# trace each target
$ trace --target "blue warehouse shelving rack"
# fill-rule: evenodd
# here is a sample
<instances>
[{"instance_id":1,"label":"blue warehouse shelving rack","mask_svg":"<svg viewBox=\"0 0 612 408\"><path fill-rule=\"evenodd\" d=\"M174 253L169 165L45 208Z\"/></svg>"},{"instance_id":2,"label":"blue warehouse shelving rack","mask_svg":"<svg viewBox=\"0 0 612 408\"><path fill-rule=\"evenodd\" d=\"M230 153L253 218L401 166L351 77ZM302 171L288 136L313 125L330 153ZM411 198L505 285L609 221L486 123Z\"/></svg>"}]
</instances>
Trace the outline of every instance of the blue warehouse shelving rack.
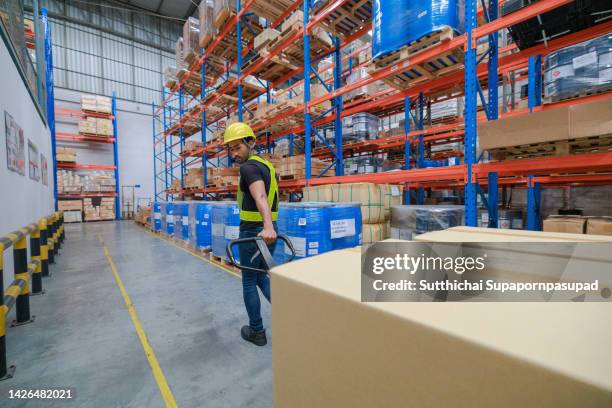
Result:
<instances>
[{"instance_id":1,"label":"blue warehouse shelving rack","mask_svg":"<svg viewBox=\"0 0 612 408\"><path fill-rule=\"evenodd\" d=\"M483 162L483 155L477 156L478 122L609 98L610 92L544 105L541 100L541 57L558 49L612 32L612 22L606 19L592 27L552 39L543 44L519 51L514 45L499 45L499 31L568 4L572 0L541 0L503 17L499 16L500 1L465 0L466 33L435 44L397 63L370 71L370 76L350 84L344 84L344 78L354 68L350 56L353 42L367 34L371 27L372 3L346 0L333 0L314 10L310 1L295 1L274 21L268 21L269 27L276 27L290 14L301 8L304 18L302 29L282 38L265 55L254 59L252 42L244 41L244 33L248 32L250 9L256 1L236 2L236 11L220 29L217 36L190 65L187 73L165 95L160 106L153 105L154 125L156 199L169 199L189 193L207 196L232 193L232 187L207 187L206 166L220 166L220 159L227 161L227 152L218 141L207 141L206 135L215 130L235 112L240 119L249 120L259 98L270 100L270 89L286 89L305 84L302 103L254 127L261 135L257 142L268 150L280 138L303 139L306 173L305 179L280 181L281 190L298 193L304 186L344 182L402 183L406 186L406 202L423 203L426 189L464 189L466 225L477 225L477 205L479 195L491 214L490 226L497 227L498 189L502 187L526 188L528 192L527 227L534 230L540 227L539 212L540 192L542 187L612 184L612 153L608 152L494 162ZM401 75L423 63L459 50L463 57L456 69L400 89L388 89L357 101L343 102L342 96L360 87ZM343 143L341 118L360 112L369 112L381 117L404 113L404 134L355 143ZM244 97L244 79L250 75L259 76L265 73L267 64L283 51L297 43L303 44L303 66L269 81L261 81L261 91ZM401 171L343 176L343 158L366 153L391 152L401 151L403 167ZM529 84L528 108L500 113L498 87L500 79L509 73L526 76ZM425 124L428 97L465 97L465 113L463 118L436 125ZM454 166L426 168L424 162L427 144L444 144L463 140L463 163ZM323 26L335 36L332 47L316 55L310 52L312 29ZM235 57L221 69L208 62L232 33L235 44ZM183 184L186 166L202 163L203 169L203 188L187 191ZM337 172L333 177L311 177L311 157L327 159ZM186 154L179 151L186 139L200 131L192 129L195 118L200 119L202 148ZM270 134L263 132L284 117L302 114L304 124ZM333 81L326 83L312 64L327 56L333 56ZM325 142L316 128L333 122L335 131L334 145ZM185 89L189 79L197 76L201 78L200 94L193 95ZM311 98L311 83L323 83L327 90L326 94ZM312 114L316 105L331 101L331 108L323 113ZM232 92L236 102L222 106L218 103ZM348 25L342 20L348 11L354 13ZM320 140L325 147L313 148L312 139ZM342 67L348 56L348 70ZM342 27L341 33L331 27Z\"/></svg>"}]
</instances>

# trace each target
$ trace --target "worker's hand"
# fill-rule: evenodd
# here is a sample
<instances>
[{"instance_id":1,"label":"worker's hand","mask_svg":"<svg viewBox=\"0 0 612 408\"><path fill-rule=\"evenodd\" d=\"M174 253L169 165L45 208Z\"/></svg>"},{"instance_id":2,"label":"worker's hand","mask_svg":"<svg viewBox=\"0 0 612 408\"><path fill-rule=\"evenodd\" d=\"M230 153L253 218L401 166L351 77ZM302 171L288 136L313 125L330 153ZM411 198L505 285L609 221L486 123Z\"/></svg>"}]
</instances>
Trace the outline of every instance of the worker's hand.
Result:
<instances>
[{"instance_id":1,"label":"worker's hand","mask_svg":"<svg viewBox=\"0 0 612 408\"><path fill-rule=\"evenodd\" d=\"M277 238L277 234L274 228L265 228L257 235L263 238L267 245L269 245L275 242Z\"/></svg>"}]
</instances>

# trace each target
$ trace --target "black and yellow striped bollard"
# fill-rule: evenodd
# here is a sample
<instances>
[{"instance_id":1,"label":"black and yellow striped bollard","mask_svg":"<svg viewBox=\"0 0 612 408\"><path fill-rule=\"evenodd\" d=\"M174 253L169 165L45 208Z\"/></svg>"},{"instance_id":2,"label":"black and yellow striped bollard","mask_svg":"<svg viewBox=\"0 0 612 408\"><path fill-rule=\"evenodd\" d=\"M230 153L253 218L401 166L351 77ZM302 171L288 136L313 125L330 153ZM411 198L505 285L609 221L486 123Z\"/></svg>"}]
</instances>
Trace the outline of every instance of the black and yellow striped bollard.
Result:
<instances>
[{"instance_id":1,"label":"black and yellow striped bollard","mask_svg":"<svg viewBox=\"0 0 612 408\"><path fill-rule=\"evenodd\" d=\"M40 242L40 251L41 269L41 273L43 277L50 276L49 269L49 262L48 239L48 232L47 219L48 218L44 217L39 220Z\"/></svg>"},{"instance_id":2,"label":"black and yellow striped bollard","mask_svg":"<svg viewBox=\"0 0 612 408\"><path fill-rule=\"evenodd\" d=\"M47 235L48 259L49 264L54 264L55 262L54 236L55 232L54 231L55 224L54 223L54 215L51 215L47 220L48 224Z\"/></svg>"},{"instance_id":3,"label":"black and yellow striped bollard","mask_svg":"<svg viewBox=\"0 0 612 408\"><path fill-rule=\"evenodd\" d=\"M30 248L32 263L28 266L32 273L31 277L32 287L31 296L45 294L42 285L42 269L41 246L41 237L40 226L36 224L36 228L30 233Z\"/></svg>"},{"instance_id":4,"label":"black and yellow striped bollard","mask_svg":"<svg viewBox=\"0 0 612 408\"><path fill-rule=\"evenodd\" d=\"M10 287L4 295L7 296L16 295L16 317L11 326L18 326L30 323L34 321L34 317L30 315L30 311L29 294L30 296L29 284L30 278L28 270L27 255L27 243L26 238L29 231L27 228L23 228L9 235L9 238L13 240L14 272L15 280L22 280L24 283L19 291L14 285Z\"/></svg>"}]
</instances>

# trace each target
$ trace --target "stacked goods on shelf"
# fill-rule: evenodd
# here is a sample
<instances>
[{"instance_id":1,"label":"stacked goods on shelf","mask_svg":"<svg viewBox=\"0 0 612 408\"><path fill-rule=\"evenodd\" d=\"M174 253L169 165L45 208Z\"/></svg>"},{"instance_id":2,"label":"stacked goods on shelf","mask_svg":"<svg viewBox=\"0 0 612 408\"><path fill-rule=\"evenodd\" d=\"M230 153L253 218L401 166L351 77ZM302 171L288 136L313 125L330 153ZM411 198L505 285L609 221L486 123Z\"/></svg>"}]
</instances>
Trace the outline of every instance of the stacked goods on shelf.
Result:
<instances>
[{"instance_id":1,"label":"stacked goods on shelf","mask_svg":"<svg viewBox=\"0 0 612 408\"><path fill-rule=\"evenodd\" d=\"M432 123L436 123L443 122L448 120L455 119L462 116L463 110L463 98L454 98L443 101L434 103L431 106L431 115Z\"/></svg>"},{"instance_id":2,"label":"stacked goods on shelf","mask_svg":"<svg viewBox=\"0 0 612 408\"><path fill-rule=\"evenodd\" d=\"M174 202L167 202L165 203L160 203L161 218L161 222L160 224L162 232L166 235L170 237L174 236Z\"/></svg>"},{"instance_id":3,"label":"stacked goods on shelf","mask_svg":"<svg viewBox=\"0 0 612 408\"><path fill-rule=\"evenodd\" d=\"M203 148L203 144L201 141L191 140L187 140L185 143L183 151L191 151L198 150Z\"/></svg>"},{"instance_id":4,"label":"stacked goods on shelf","mask_svg":"<svg viewBox=\"0 0 612 408\"><path fill-rule=\"evenodd\" d=\"M184 179L184 188L203 188L203 167L195 167L193 168L189 168L186 173ZM207 166L207 181L210 183L212 179L214 168Z\"/></svg>"},{"instance_id":5,"label":"stacked goods on shelf","mask_svg":"<svg viewBox=\"0 0 612 408\"><path fill-rule=\"evenodd\" d=\"M93 95L81 94L81 107L82 111L99 113L112 114L112 102L111 98L103 96L97 95Z\"/></svg>"},{"instance_id":6,"label":"stacked goods on shelf","mask_svg":"<svg viewBox=\"0 0 612 408\"><path fill-rule=\"evenodd\" d=\"M377 157L371 156L362 156L358 157L349 158L344 160L344 174L346 175L365 174L381 172L383 171L384 158Z\"/></svg>"},{"instance_id":7,"label":"stacked goods on shelf","mask_svg":"<svg viewBox=\"0 0 612 408\"><path fill-rule=\"evenodd\" d=\"M70 200L58 200L58 211L82 211L83 209L83 201L80 199L72 199Z\"/></svg>"},{"instance_id":8,"label":"stacked goods on shelf","mask_svg":"<svg viewBox=\"0 0 612 408\"><path fill-rule=\"evenodd\" d=\"M89 134L103 136L113 136L113 123L111 119L103 118L98 118L89 116L85 119L79 121L79 133L84 134Z\"/></svg>"},{"instance_id":9,"label":"stacked goods on shelf","mask_svg":"<svg viewBox=\"0 0 612 408\"><path fill-rule=\"evenodd\" d=\"M170 190L174 192L177 192L181 190L181 182L180 178L175 178L171 183Z\"/></svg>"},{"instance_id":10,"label":"stacked goods on shelf","mask_svg":"<svg viewBox=\"0 0 612 408\"><path fill-rule=\"evenodd\" d=\"M544 96L551 102L612 89L612 33L603 36L558 50L546 56L545 60L544 83Z\"/></svg>"},{"instance_id":11,"label":"stacked goods on shelf","mask_svg":"<svg viewBox=\"0 0 612 408\"><path fill-rule=\"evenodd\" d=\"M73 210L69 211L63 211L63 216L64 222L69 223L79 223L83 221L82 215L82 211L78 211Z\"/></svg>"},{"instance_id":12,"label":"stacked goods on shelf","mask_svg":"<svg viewBox=\"0 0 612 408\"><path fill-rule=\"evenodd\" d=\"M235 11L235 2L232 0L214 0L213 10L214 20L214 24L217 29L221 29L226 22Z\"/></svg>"},{"instance_id":13,"label":"stacked goods on shelf","mask_svg":"<svg viewBox=\"0 0 612 408\"><path fill-rule=\"evenodd\" d=\"M558 232L579 234L602 235L612 235L612 217L601 217L558 215L560 216L550 216L543 221L543 230L547 232Z\"/></svg>"},{"instance_id":14,"label":"stacked goods on shelf","mask_svg":"<svg viewBox=\"0 0 612 408\"><path fill-rule=\"evenodd\" d=\"M207 177L208 183L217 187L228 186L237 186L239 182L239 167L232 167L228 168L220 167L214 167L210 169L210 177ZM206 168L209 169L209 167Z\"/></svg>"},{"instance_id":15,"label":"stacked goods on shelf","mask_svg":"<svg viewBox=\"0 0 612 408\"><path fill-rule=\"evenodd\" d=\"M199 250L210 250L211 246L211 218L212 204L208 202L191 202L189 205L189 241L192 247Z\"/></svg>"},{"instance_id":16,"label":"stacked goods on shelf","mask_svg":"<svg viewBox=\"0 0 612 408\"><path fill-rule=\"evenodd\" d=\"M200 54L199 40L200 34L200 25L199 20L193 17L189 17L185 22L183 26L183 49L184 59L188 64L193 62Z\"/></svg>"},{"instance_id":17,"label":"stacked goods on shelf","mask_svg":"<svg viewBox=\"0 0 612 408\"><path fill-rule=\"evenodd\" d=\"M612 123L610 119L610 99L567 106L563 106L535 112L525 115L520 115L504 118L494 121L483 122L478 124L479 146L480 150L490 150L494 159L505 159L534 157L550 155L554 156L602 151L608 151L612 142Z\"/></svg>"},{"instance_id":18,"label":"stacked goods on shelf","mask_svg":"<svg viewBox=\"0 0 612 408\"><path fill-rule=\"evenodd\" d=\"M395 239L412 240L414 236L428 232L442 230L457 226L464 225L464 206L454 205L395 205L391 207L391 238Z\"/></svg>"},{"instance_id":19,"label":"stacked goods on shelf","mask_svg":"<svg viewBox=\"0 0 612 408\"><path fill-rule=\"evenodd\" d=\"M205 49L212 39L216 36L217 32L216 28L214 25L214 0L202 0L199 6L199 24L200 28L199 41L199 46Z\"/></svg>"},{"instance_id":20,"label":"stacked goods on shelf","mask_svg":"<svg viewBox=\"0 0 612 408\"><path fill-rule=\"evenodd\" d=\"M162 229L162 204L158 202L154 202L153 205L153 217L152 222L153 230L159 233Z\"/></svg>"},{"instance_id":21,"label":"stacked goods on shelf","mask_svg":"<svg viewBox=\"0 0 612 408\"><path fill-rule=\"evenodd\" d=\"M376 116L366 112L361 113L357 113L343 118L343 141L373 140L378 138L379 134L380 119Z\"/></svg>"},{"instance_id":22,"label":"stacked goods on shelf","mask_svg":"<svg viewBox=\"0 0 612 408\"><path fill-rule=\"evenodd\" d=\"M224 201L215 203L214 204L211 211L212 224L211 229L211 235L212 255L217 258L227 260L226 246L230 241L239 238L240 211L235 201ZM234 252L234 256L239 262L238 251L235 246Z\"/></svg>"},{"instance_id":23,"label":"stacked goods on shelf","mask_svg":"<svg viewBox=\"0 0 612 408\"><path fill-rule=\"evenodd\" d=\"M66 170L58 170L57 173L58 193L62 194L67 193L81 193L83 185L82 176L78 175L74 171Z\"/></svg>"},{"instance_id":24,"label":"stacked goods on shelf","mask_svg":"<svg viewBox=\"0 0 612 408\"><path fill-rule=\"evenodd\" d=\"M112 173L106 172L100 172L96 171L81 177L82 177L83 191L86 192L116 192L116 182L114 177Z\"/></svg>"},{"instance_id":25,"label":"stacked goods on shelf","mask_svg":"<svg viewBox=\"0 0 612 408\"><path fill-rule=\"evenodd\" d=\"M375 81L375 82L362 86L350 91L343 96L344 103L345 102L351 101L359 99L365 99L374 95L379 92L380 88L380 82ZM347 84L358 82L370 77L370 76L366 67L356 67L346 79Z\"/></svg>"},{"instance_id":26,"label":"stacked goods on shelf","mask_svg":"<svg viewBox=\"0 0 612 408\"><path fill-rule=\"evenodd\" d=\"M182 201L174 201L174 238L180 241L187 242L189 241L189 203Z\"/></svg>"},{"instance_id":27,"label":"stacked goods on shelf","mask_svg":"<svg viewBox=\"0 0 612 408\"><path fill-rule=\"evenodd\" d=\"M313 202L304 202L300 203L280 203L277 225L279 232L286 234L290 239L296 252L297 259L318 255L333 250L353 247L361 245L361 211L358 203L335 203ZM287 261L291 253L284 243L279 241L276 246L274 257L275 261L282 263Z\"/></svg>"},{"instance_id":28,"label":"stacked goods on shelf","mask_svg":"<svg viewBox=\"0 0 612 408\"><path fill-rule=\"evenodd\" d=\"M164 86L169 89L173 89L178 83L177 76L177 71L176 67L172 66L170 67L166 67L164 70Z\"/></svg>"},{"instance_id":29,"label":"stacked goods on shelf","mask_svg":"<svg viewBox=\"0 0 612 408\"><path fill-rule=\"evenodd\" d=\"M83 201L85 217L85 221L106 220L115 220L115 199L111 197L102 197L100 198L84 198Z\"/></svg>"},{"instance_id":30,"label":"stacked goods on shelf","mask_svg":"<svg viewBox=\"0 0 612 408\"><path fill-rule=\"evenodd\" d=\"M498 208L498 223L497 227L501 229L513 229L522 230L524 226L524 218L523 209L519 208ZM478 226L481 227L489 227L490 217L487 209L479 209Z\"/></svg>"},{"instance_id":31,"label":"stacked goods on shelf","mask_svg":"<svg viewBox=\"0 0 612 408\"><path fill-rule=\"evenodd\" d=\"M401 204L403 187L398 185L384 184L379 185L370 183L349 183L345 184L336 184L313 186L303 189L303 201L345 203L359 203L361 210L361 219L363 223L363 232L367 233L368 237L374 237L378 233L382 232L384 238L388 237L389 232L386 223L390 218L391 214L390 209L393 205Z\"/></svg>"},{"instance_id":32,"label":"stacked goods on shelf","mask_svg":"<svg viewBox=\"0 0 612 408\"><path fill-rule=\"evenodd\" d=\"M414 55L428 48L449 40L456 34L464 34L464 9L462 0L436 0L428 2L416 2L396 1L390 2L374 1L372 28L372 53L373 61L369 67L370 72L408 60ZM463 69L463 50L458 48L446 52L430 60L412 66L410 70L405 72L400 72L382 81L397 89L405 89L415 84Z\"/></svg>"},{"instance_id":33,"label":"stacked goods on shelf","mask_svg":"<svg viewBox=\"0 0 612 408\"><path fill-rule=\"evenodd\" d=\"M184 38L180 37L176 40L175 45L175 64L177 71L177 76L178 78L178 74L181 70L185 70L188 68L186 63L184 59L185 55L183 47L183 39Z\"/></svg>"},{"instance_id":34,"label":"stacked goods on shelf","mask_svg":"<svg viewBox=\"0 0 612 408\"><path fill-rule=\"evenodd\" d=\"M306 170L305 165L305 155L297 155L288 157L281 158L275 166L276 172L281 180L300 179L304 179ZM311 158L311 176L315 177L322 176L323 177L334 176L334 164L330 168L330 163L315 158ZM323 173L329 166L329 170Z\"/></svg>"},{"instance_id":35,"label":"stacked goods on shelf","mask_svg":"<svg viewBox=\"0 0 612 408\"><path fill-rule=\"evenodd\" d=\"M602 21L602 15L609 14L609 2L598 0L585 0L566 4L527 20L508 27L509 32L519 49L523 50L544 43L549 39L588 28ZM501 15L505 16L533 3L533 0L509 0L504 2L501 8Z\"/></svg>"},{"instance_id":36,"label":"stacked goods on shelf","mask_svg":"<svg viewBox=\"0 0 612 408\"><path fill-rule=\"evenodd\" d=\"M140 224L143 225L148 225L150 226L152 221L151 218L151 207L149 206L144 206L139 208L136 214L135 218L135 222Z\"/></svg>"},{"instance_id":37,"label":"stacked goods on shelf","mask_svg":"<svg viewBox=\"0 0 612 408\"><path fill-rule=\"evenodd\" d=\"M294 127L300 126L304 124L303 110L301 110L290 115L282 114L293 110L303 104L303 84L294 87L289 91L278 92L275 98L275 103L269 104L265 101L261 101L258 105L253 117L248 121L252 127L265 126L263 130L274 133L288 130ZM313 118L327 111L331 106L331 101L325 101L312 107L311 108L311 115ZM326 89L322 84L318 83L311 85L311 101L328 93ZM273 120L275 122L266 124L269 120Z\"/></svg>"},{"instance_id":38,"label":"stacked goods on shelf","mask_svg":"<svg viewBox=\"0 0 612 408\"><path fill-rule=\"evenodd\" d=\"M76 150L72 148L61 147L57 147L56 150L56 160L59 162L76 163Z\"/></svg>"},{"instance_id":39,"label":"stacked goods on shelf","mask_svg":"<svg viewBox=\"0 0 612 408\"><path fill-rule=\"evenodd\" d=\"M525 406L525 395L542 407L609 405L611 389L609 382L603 383L600 376L610 365L608 342L601 339L602 325L609 317L609 304L585 302L578 307L574 302L552 302L547 304L526 302L458 302L442 304L363 301L362 287L380 279L379 275L364 278L362 272L363 261L361 251L345 250L286 264L271 270L270 274L274 295L272 306L274 385L274 402L279 406L339 406L406 406L406 400L415 406L454 406L459 399L462 406L498 406L502 400L506 406ZM453 229L424 235L423 241L540 242L555 241L576 242L576 235L521 231L519 236L511 231L470 228ZM517 262L517 267L509 271L486 271L508 277L508 282L522 282L533 277L533 266L550 263L551 253L528 251L502 254L515 259L536 256L527 262ZM468 392L457 378L468 376L476 384L486 384L486 392ZM566 256L556 259L559 265L573 264L576 260ZM430 383L449 392L431 393ZM599 291L592 291L593 300L602 300ZM406 387L406 375L415 380ZM605 270L598 256L597 269ZM449 358L439 359L441 349ZM576 349L585 353L577 360ZM509 375L491 375L501 371ZM379 372L389 373L384 379ZM432 369L432 361L436 361L436 369ZM546 280L558 282L558 277Z\"/></svg>"}]
</instances>

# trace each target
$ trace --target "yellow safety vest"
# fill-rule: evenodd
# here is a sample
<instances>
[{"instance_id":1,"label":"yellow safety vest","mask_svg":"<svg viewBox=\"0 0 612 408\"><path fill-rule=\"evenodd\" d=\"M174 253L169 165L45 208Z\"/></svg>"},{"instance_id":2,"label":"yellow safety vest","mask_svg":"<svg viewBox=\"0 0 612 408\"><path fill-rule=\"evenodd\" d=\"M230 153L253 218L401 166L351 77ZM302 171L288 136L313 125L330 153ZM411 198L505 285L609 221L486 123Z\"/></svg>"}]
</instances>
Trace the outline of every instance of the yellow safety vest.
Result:
<instances>
[{"instance_id":1,"label":"yellow safety vest","mask_svg":"<svg viewBox=\"0 0 612 408\"><path fill-rule=\"evenodd\" d=\"M267 192L268 203L271 213L272 221L276 221L278 217L278 185L274 167L270 162L256 155L252 155L248 160L253 160L264 164L268 169L270 173L270 184L268 194ZM247 221L262 222L263 218L259 211L247 211L242 208L244 194L241 188L241 183L239 182L237 194L237 200L240 211L240 220ZM277 209L272 208L276 197Z\"/></svg>"}]
</instances>

